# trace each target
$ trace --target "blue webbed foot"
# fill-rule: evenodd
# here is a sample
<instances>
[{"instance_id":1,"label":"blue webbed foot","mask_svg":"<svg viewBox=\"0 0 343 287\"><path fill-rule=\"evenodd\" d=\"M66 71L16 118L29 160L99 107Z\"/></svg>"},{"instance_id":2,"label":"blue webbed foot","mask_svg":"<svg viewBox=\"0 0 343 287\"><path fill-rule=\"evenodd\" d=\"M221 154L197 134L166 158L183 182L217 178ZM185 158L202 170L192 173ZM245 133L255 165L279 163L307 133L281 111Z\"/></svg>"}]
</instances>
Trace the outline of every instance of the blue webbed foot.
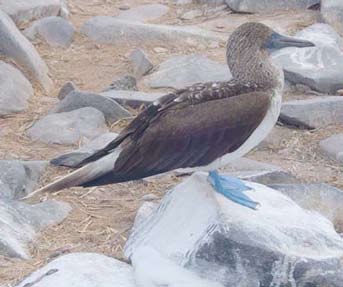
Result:
<instances>
[{"instance_id":1,"label":"blue webbed foot","mask_svg":"<svg viewBox=\"0 0 343 287\"><path fill-rule=\"evenodd\" d=\"M242 192L246 190L251 190L251 188L245 185L240 179L233 177L229 176L225 176L219 175L217 171L210 171L208 177L209 181L217 192L223 194L227 198L237 203L252 209L256 209L259 203L252 200L247 196Z\"/></svg>"}]
</instances>

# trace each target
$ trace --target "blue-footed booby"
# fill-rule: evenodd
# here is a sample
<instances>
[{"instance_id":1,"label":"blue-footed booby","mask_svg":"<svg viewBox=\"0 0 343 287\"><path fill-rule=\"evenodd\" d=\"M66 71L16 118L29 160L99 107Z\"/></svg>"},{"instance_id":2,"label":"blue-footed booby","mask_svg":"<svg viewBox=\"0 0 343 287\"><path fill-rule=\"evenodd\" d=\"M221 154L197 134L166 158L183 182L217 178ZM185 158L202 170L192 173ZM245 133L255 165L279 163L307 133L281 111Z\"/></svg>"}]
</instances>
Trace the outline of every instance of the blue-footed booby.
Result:
<instances>
[{"instance_id":1,"label":"blue-footed booby","mask_svg":"<svg viewBox=\"0 0 343 287\"><path fill-rule=\"evenodd\" d=\"M271 60L270 51L286 47L309 47L314 46L311 42L280 35L262 23L245 23L236 29L228 40L226 56L228 65L233 76L232 80L224 82L199 83L163 96L135 117L119 136L105 147L83 161L79 169L31 194L41 191L55 191L75 186L89 187L135 180L181 168L199 168L210 171L209 179L215 190L234 201L251 208L255 208L257 203L250 200L243 192L247 187L238 179L219 176L214 169L244 155L261 142L273 128L279 116L284 79L282 69ZM61 158L51 160L54 165L62 165Z\"/></svg>"}]
</instances>

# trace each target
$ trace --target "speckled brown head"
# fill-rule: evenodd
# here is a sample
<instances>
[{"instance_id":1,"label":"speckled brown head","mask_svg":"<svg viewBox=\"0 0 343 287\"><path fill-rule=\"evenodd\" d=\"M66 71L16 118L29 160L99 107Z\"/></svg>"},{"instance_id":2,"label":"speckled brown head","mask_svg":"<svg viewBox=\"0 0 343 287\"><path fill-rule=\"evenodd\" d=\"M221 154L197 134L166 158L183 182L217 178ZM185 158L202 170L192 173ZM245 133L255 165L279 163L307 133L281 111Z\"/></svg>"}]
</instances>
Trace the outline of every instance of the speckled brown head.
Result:
<instances>
[{"instance_id":1,"label":"speckled brown head","mask_svg":"<svg viewBox=\"0 0 343 287\"><path fill-rule=\"evenodd\" d=\"M270 52L276 50L287 47L311 47L315 45L308 41L293 38L281 35L277 33L267 26L261 23L249 22L240 26L233 32L228 41L226 54L227 56L227 62L233 77L239 81L252 83L260 86L273 88L277 84L280 74L277 70L277 68L270 58Z\"/></svg>"}]
</instances>

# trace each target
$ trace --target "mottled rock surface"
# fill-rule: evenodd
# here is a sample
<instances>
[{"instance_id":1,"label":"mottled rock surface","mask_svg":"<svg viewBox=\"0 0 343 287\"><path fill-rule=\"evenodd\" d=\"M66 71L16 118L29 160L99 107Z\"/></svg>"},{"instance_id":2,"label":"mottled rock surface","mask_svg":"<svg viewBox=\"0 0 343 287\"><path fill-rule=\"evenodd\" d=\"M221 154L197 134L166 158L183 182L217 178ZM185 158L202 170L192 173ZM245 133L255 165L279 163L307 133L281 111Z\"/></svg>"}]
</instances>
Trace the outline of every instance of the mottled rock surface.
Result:
<instances>
[{"instance_id":1,"label":"mottled rock surface","mask_svg":"<svg viewBox=\"0 0 343 287\"><path fill-rule=\"evenodd\" d=\"M50 114L39 120L26 132L31 139L41 141L45 143L68 144L75 144L83 138L92 139L108 131L105 123L105 119L103 113L96 109L91 107L86 107L68 112L54 114Z\"/></svg>"},{"instance_id":2,"label":"mottled rock surface","mask_svg":"<svg viewBox=\"0 0 343 287\"><path fill-rule=\"evenodd\" d=\"M21 72L11 65L0 61L0 117L6 115L19 112L25 110L28 104L28 100L33 94L33 89L30 83L26 78Z\"/></svg>"},{"instance_id":3,"label":"mottled rock surface","mask_svg":"<svg viewBox=\"0 0 343 287\"><path fill-rule=\"evenodd\" d=\"M169 88L180 89L200 82L221 81L225 81L231 79L231 74L227 65L215 62L202 55L194 54L195 55L179 56L174 56L160 64L158 70L147 77L145 83L152 88Z\"/></svg>"},{"instance_id":4,"label":"mottled rock surface","mask_svg":"<svg viewBox=\"0 0 343 287\"><path fill-rule=\"evenodd\" d=\"M47 66L38 53L33 45L29 41L18 29L10 17L6 14L0 10L0 48L1 54L5 56L10 58L35 78L47 92L52 88L53 84L51 80L48 75L48 68Z\"/></svg>"},{"instance_id":5,"label":"mottled rock surface","mask_svg":"<svg viewBox=\"0 0 343 287\"><path fill-rule=\"evenodd\" d=\"M60 17L53 16L47 17L40 20L36 21L28 28L24 32L25 36L31 40L35 40L39 36L45 40L48 44L55 47L59 47L68 48L72 43L75 30L74 26L68 21Z\"/></svg>"}]
</instances>

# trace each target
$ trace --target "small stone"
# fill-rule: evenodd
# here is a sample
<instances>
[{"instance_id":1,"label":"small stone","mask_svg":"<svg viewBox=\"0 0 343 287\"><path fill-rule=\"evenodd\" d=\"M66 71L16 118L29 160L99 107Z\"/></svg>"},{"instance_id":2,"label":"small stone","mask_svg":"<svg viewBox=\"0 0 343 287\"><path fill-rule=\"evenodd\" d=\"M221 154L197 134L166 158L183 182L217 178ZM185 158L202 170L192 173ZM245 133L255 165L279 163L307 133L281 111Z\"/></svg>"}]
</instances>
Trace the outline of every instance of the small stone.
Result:
<instances>
[{"instance_id":1,"label":"small stone","mask_svg":"<svg viewBox=\"0 0 343 287\"><path fill-rule=\"evenodd\" d=\"M107 130L103 113L96 109L91 107L87 107L67 112L54 114L50 114L39 120L27 131L28 136L33 140L37 140L49 144L75 144L84 138L92 139L108 131Z\"/></svg>"},{"instance_id":2,"label":"small stone","mask_svg":"<svg viewBox=\"0 0 343 287\"><path fill-rule=\"evenodd\" d=\"M69 81L65 83L60 90L57 97L58 97L59 100L63 100L69 93L73 91L78 90L78 89L75 84L71 81Z\"/></svg>"},{"instance_id":3,"label":"small stone","mask_svg":"<svg viewBox=\"0 0 343 287\"><path fill-rule=\"evenodd\" d=\"M133 65L134 73L136 76L141 77L145 75L150 71L152 70L153 66L153 65L149 59L147 57L143 50L139 49L134 49L136 50L132 51L129 57Z\"/></svg>"},{"instance_id":4,"label":"small stone","mask_svg":"<svg viewBox=\"0 0 343 287\"><path fill-rule=\"evenodd\" d=\"M153 48L154 52L159 53L164 53L168 52L168 49L161 47L155 47Z\"/></svg>"},{"instance_id":5,"label":"small stone","mask_svg":"<svg viewBox=\"0 0 343 287\"><path fill-rule=\"evenodd\" d=\"M193 20L195 18L203 16L203 12L200 10L192 10L187 12L180 16L182 17L179 17L183 20Z\"/></svg>"},{"instance_id":6,"label":"small stone","mask_svg":"<svg viewBox=\"0 0 343 287\"><path fill-rule=\"evenodd\" d=\"M129 75L125 75L125 76L120 77L111 83L110 86L103 91L104 92L112 90L137 90L137 82L135 77Z\"/></svg>"},{"instance_id":7,"label":"small stone","mask_svg":"<svg viewBox=\"0 0 343 287\"><path fill-rule=\"evenodd\" d=\"M157 200L160 198L154 194L147 194L145 195L140 199L143 201L152 201Z\"/></svg>"},{"instance_id":8,"label":"small stone","mask_svg":"<svg viewBox=\"0 0 343 287\"><path fill-rule=\"evenodd\" d=\"M323 154L336 161L342 164L343 164L343 134L338 134L331 136L328 138L321 141L320 142L320 148Z\"/></svg>"},{"instance_id":9,"label":"small stone","mask_svg":"<svg viewBox=\"0 0 343 287\"><path fill-rule=\"evenodd\" d=\"M131 9L130 8L130 6L126 4L122 5L119 7L119 10L123 10L123 11Z\"/></svg>"},{"instance_id":10,"label":"small stone","mask_svg":"<svg viewBox=\"0 0 343 287\"><path fill-rule=\"evenodd\" d=\"M341 89L337 91L337 93L339 96L343 96L343 89Z\"/></svg>"}]
</instances>

